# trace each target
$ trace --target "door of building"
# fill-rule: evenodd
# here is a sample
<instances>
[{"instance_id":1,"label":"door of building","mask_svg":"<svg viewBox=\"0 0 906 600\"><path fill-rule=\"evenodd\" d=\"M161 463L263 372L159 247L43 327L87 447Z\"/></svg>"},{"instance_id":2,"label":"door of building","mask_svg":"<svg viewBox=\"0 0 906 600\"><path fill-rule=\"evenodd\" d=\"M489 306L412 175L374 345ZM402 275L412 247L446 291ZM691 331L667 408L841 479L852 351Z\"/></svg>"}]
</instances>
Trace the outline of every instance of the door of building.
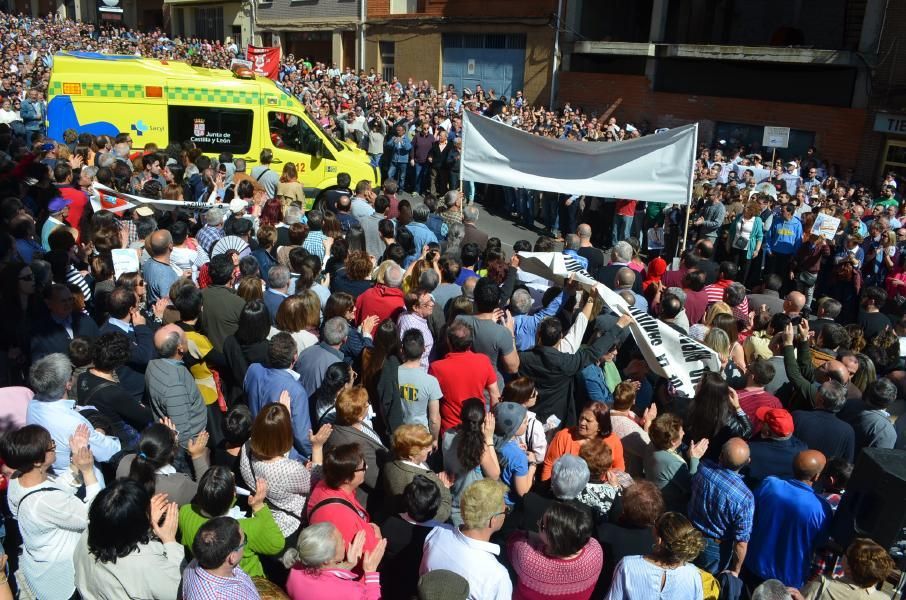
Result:
<instances>
[{"instance_id":1,"label":"door of building","mask_svg":"<svg viewBox=\"0 0 906 600\"><path fill-rule=\"evenodd\" d=\"M902 179L906 177L906 139L900 138L887 138L882 159L881 171L878 175L880 180L888 173L892 171L897 173L898 177Z\"/></svg>"},{"instance_id":2,"label":"door of building","mask_svg":"<svg viewBox=\"0 0 906 600\"><path fill-rule=\"evenodd\" d=\"M493 89L497 97L505 96L509 99L516 90L521 90L523 85L525 61L525 34L443 34L443 56L442 87L453 84L458 94L466 87L473 91L479 83L486 92Z\"/></svg>"}]
</instances>

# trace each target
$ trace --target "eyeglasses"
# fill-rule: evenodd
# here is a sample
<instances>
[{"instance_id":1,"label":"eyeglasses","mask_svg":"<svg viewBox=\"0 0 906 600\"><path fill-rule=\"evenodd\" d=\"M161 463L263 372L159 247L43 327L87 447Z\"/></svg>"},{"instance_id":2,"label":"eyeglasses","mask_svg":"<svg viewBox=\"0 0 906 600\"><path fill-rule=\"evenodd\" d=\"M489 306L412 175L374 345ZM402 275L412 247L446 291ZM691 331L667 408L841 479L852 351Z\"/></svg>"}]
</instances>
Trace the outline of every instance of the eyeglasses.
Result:
<instances>
[{"instance_id":1,"label":"eyeglasses","mask_svg":"<svg viewBox=\"0 0 906 600\"><path fill-rule=\"evenodd\" d=\"M363 472L367 471L367 463L366 463L362 465L362 467L355 469L355 472Z\"/></svg>"},{"instance_id":2,"label":"eyeglasses","mask_svg":"<svg viewBox=\"0 0 906 600\"><path fill-rule=\"evenodd\" d=\"M57 446L55 440L51 439L51 441L47 449L46 448L46 452L55 452Z\"/></svg>"},{"instance_id":3,"label":"eyeglasses","mask_svg":"<svg viewBox=\"0 0 906 600\"><path fill-rule=\"evenodd\" d=\"M31 274L27 275L19 276L17 280L22 281L28 282L29 281L34 281L34 274Z\"/></svg>"},{"instance_id":4,"label":"eyeglasses","mask_svg":"<svg viewBox=\"0 0 906 600\"><path fill-rule=\"evenodd\" d=\"M138 287L143 287L146 285L145 281L141 280L136 283L137 288Z\"/></svg>"},{"instance_id":5,"label":"eyeglasses","mask_svg":"<svg viewBox=\"0 0 906 600\"><path fill-rule=\"evenodd\" d=\"M503 515L504 516L508 515L511 511L511 507L509 505L505 505L503 511L495 513L491 515L491 519L495 518L495 517Z\"/></svg>"},{"instance_id":6,"label":"eyeglasses","mask_svg":"<svg viewBox=\"0 0 906 600\"><path fill-rule=\"evenodd\" d=\"M240 544L240 545L233 549L232 552L239 552L244 553L244 549L248 542L248 540L246 536L241 543Z\"/></svg>"}]
</instances>

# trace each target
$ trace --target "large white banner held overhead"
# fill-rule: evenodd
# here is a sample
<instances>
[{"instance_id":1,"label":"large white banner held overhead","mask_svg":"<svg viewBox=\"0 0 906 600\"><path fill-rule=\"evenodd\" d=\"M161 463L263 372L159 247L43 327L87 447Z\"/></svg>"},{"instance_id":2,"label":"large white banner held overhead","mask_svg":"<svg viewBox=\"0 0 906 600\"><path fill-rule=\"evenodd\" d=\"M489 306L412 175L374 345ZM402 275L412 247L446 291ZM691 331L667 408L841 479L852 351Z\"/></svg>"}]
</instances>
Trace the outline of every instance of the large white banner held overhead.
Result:
<instances>
[{"instance_id":1,"label":"large white banner held overhead","mask_svg":"<svg viewBox=\"0 0 906 600\"><path fill-rule=\"evenodd\" d=\"M645 312L630 306L619 294L595 280L573 259L560 253L542 253L520 252L520 268L560 284L571 275L575 275L577 282L587 288L592 287L597 289L605 304L618 314L628 314L634 318L629 328L650 369L658 375L667 379L672 392L678 396L693 397L700 380L707 371L720 371L719 358L713 350L690 337L679 332Z\"/></svg>"},{"instance_id":2,"label":"large white banner held overhead","mask_svg":"<svg viewBox=\"0 0 906 600\"><path fill-rule=\"evenodd\" d=\"M461 176L463 180L575 195L634 199L650 202L687 205L691 196L698 127L697 123L676 128L660 133L622 142L591 143L554 139L534 135L488 118L465 111L464 122Z\"/></svg>"}]
</instances>

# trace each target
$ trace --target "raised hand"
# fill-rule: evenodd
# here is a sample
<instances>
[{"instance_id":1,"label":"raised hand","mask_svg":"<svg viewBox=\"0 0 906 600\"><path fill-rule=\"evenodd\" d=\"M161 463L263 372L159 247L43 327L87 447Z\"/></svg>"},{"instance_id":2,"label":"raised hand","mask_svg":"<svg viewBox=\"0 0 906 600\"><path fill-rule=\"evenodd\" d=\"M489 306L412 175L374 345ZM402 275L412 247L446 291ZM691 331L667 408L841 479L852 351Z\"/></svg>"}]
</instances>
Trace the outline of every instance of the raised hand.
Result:
<instances>
[{"instance_id":1,"label":"raised hand","mask_svg":"<svg viewBox=\"0 0 906 600\"><path fill-rule=\"evenodd\" d=\"M90 431L89 427L85 423L78 425L69 439L70 452L75 453L80 449L87 447L89 443Z\"/></svg>"},{"instance_id":2,"label":"raised hand","mask_svg":"<svg viewBox=\"0 0 906 600\"><path fill-rule=\"evenodd\" d=\"M291 403L291 398L290 394L288 390L283 390L280 395L278 402L284 406L292 416Z\"/></svg>"},{"instance_id":3,"label":"raised hand","mask_svg":"<svg viewBox=\"0 0 906 600\"><path fill-rule=\"evenodd\" d=\"M254 494L248 498L248 505L255 511L259 510L264 505L268 490L268 485L266 480L262 478L258 478L256 481L256 486Z\"/></svg>"},{"instance_id":4,"label":"raised hand","mask_svg":"<svg viewBox=\"0 0 906 600\"><path fill-rule=\"evenodd\" d=\"M486 444L493 444L493 438L495 430L496 423L496 419L493 413L489 412L485 417L484 423L482 425L482 432L484 436Z\"/></svg>"},{"instance_id":5,"label":"raised hand","mask_svg":"<svg viewBox=\"0 0 906 600\"><path fill-rule=\"evenodd\" d=\"M346 552L346 561L349 565L353 566L357 565L362 555L366 538L366 534L364 530L360 530L354 537L352 541L348 544Z\"/></svg>"},{"instance_id":6,"label":"raised hand","mask_svg":"<svg viewBox=\"0 0 906 600\"><path fill-rule=\"evenodd\" d=\"M210 437L208 431L201 431L196 437L189 440L187 447L188 452L193 459L203 456L207 449L207 445Z\"/></svg>"},{"instance_id":7,"label":"raised hand","mask_svg":"<svg viewBox=\"0 0 906 600\"><path fill-rule=\"evenodd\" d=\"M72 465L81 472L89 471L93 470L94 460L92 452L87 446L80 446L77 451L72 451L71 456Z\"/></svg>"},{"instance_id":8,"label":"raised hand","mask_svg":"<svg viewBox=\"0 0 906 600\"><path fill-rule=\"evenodd\" d=\"M160 419L159 423L164 425L169 428L173 432L178 434L177 428L173 422L170 418L165 416Z\"/></svg>"},{"instance_id":9,"label":"raised hand","mask_svg":"<svg viewBox=\"0 0 906 600\"><path fill-rule=\"evenodd\" d=\"M690 446L689 453L691 458L701 459L705 454L709 446L709 441L706 437L696 442L692 442Z\"/></svg>"},{"instance_id":10,"label":"raised hand","mask_svg":"<svg viewBox=\"0 0 906 600\"><path fill-rule=\"evenodd\" d=\"M176 502L165 503L164 509L165 515L162 524L159 519L152 521L152 528L154 532L160 540L164 544L176 541L176 535L178 527L178 516L179 508Z\"/></svg>"},{"instance_id":11,"label":"raised hand","mask_svg":"<svg viewBox=\"0 0 906 600\"><path fill-rule=\"evenodd\" d=\"M312 434L312 430L309 430L309 439L313 446L323 446L329 438L333 430L332 425L330 424L324 424L319 429L316 434Z\"/></svg>"},{"instance_id":12,"label":"raised hand","mask_svg":"<svg viewBox=\"0 0 906 600\"><path fill-rule=\"evenodd\" d=\"M362 562L363 572L370 573L376 572L385 552L387 545L387 539L383 537L371 551L365 553Z\"/></svg>"},{"instance_id":13,"label":"raised hand","mask_svg":"<svg viewBox=\"0 0 906 600\"><path fill-rule=\"evenodd\" d=\"M455 476L450 475L446 471L442 471L437 474L438 478L445 487L448 488L452 487L452 486L455 481Z\"/></svg>"},{"instance_id":14,"label":"raised hand","mask_svg":"<svg viewBox=\"0 0 906 600\"><path fill-rule=\"evenodd\" d=\"M371 315L365 319L362 324L362 333L372 337L374 331L380 322L380 318L376 315Z\"/></svg>"}]
</instances>

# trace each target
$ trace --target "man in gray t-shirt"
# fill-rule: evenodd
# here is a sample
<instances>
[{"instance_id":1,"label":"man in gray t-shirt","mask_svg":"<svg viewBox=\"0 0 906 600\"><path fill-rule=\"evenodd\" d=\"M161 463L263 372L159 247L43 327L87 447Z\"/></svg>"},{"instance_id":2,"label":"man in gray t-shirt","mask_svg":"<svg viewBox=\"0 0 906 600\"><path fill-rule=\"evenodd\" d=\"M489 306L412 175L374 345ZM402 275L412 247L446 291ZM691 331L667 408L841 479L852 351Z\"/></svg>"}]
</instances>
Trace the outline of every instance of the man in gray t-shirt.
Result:
<instances>
[{"instance_id":1,"label":"man in gray t-shirt","mask_svg":"<svg viewBox=\"0 0 906 600\"><path fill-rule=\"evenodd\" d=\"M390 408L389 423L392 431L403 424L419 424L427 426L437 442L440 427L440 416L439 407L442 394L437 378L427 373L420 363L421 357L425 346L423 333L416 329L410 329L404 333L402 341L402 351L405 362L398 368L398 380L400 404Z\"/></svg>"}]
</instances>

